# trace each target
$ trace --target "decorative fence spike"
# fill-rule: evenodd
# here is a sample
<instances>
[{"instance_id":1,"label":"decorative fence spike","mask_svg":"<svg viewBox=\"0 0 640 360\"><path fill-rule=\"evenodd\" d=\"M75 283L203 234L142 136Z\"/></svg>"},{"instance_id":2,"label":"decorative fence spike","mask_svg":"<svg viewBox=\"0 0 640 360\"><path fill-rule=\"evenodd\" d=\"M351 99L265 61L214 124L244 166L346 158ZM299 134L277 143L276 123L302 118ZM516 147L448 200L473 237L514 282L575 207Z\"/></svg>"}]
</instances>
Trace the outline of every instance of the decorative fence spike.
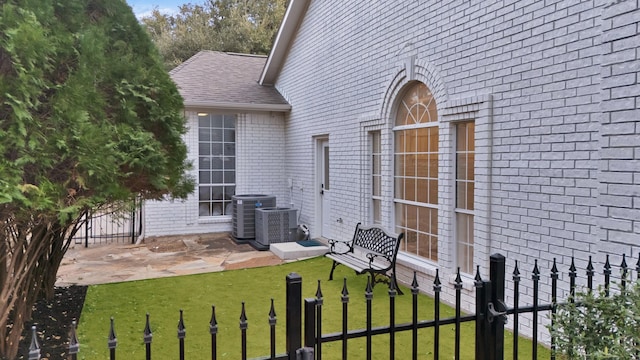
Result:
<instances>
[{"instance_id":1,"label":"decorative fence spike","mask_svg":"<svg viewBox=\"0 0 640 360\"><path fill-rule=\"evenodd\" d=\"M116 356L117 338L115 330L114 322L114 318L112 316L110 319L110 327L108 339L108 347L110 354L110 358L111 360L115 360Z\"/></svg>"},{"instance_id":2,"label":"decorative fence spike","mask_svg":"<svg viewBox=\"0 0 640 360\"><path fill-rule=\"evenodd\" d=\"M442 289L441 284L441 282L439 278L439 269L436 269L436 273L434 281L433 289L435 293L440 293L441 289Z\"/></svg>"},{"instance_id":3,"label":"decorative fence spike","mask_svg":"<svg viewBox=\"0 0 640 360\"><path fill-rule=\"evenodd\" d=\"M347 359L348 349L347 345L348 333L348 313L349 293L347 287L347 281L346 276L343 280L343 284L341 300L343 305L342 322L342 358Z\"/></svg>"},{"instance_id":4,"label":"decorative fence spike","mask_svg":"<svg viewBox=\"0 0 640 360\"><path fill-rule=\"evenodd\" d=\"M480 272L480 267L478 264L476 267L476 273L474 277L474 283L475 287L479 287L482 283L482 278Z\"/></svg>"},{"instance_id":5,"label":"decorative fence spike","mask_svg":"<svg viewBox=\"0 0 640 360\"><path fill-rule=\"evenodd\" d=\"M316 303L321 305L322 303L323 296L321 288L321 282L319 279L317 282L317 288L315 296L317 301L316 302Z\"/></svg>"},{"instance_id":6,"label":"decorative fence spike","mask_svg":"<svg viewBox=\"0 0 640 360\"><path fill-rule=\"evenodd\" d=\"M342 295L341 299L343 303L348 303L349 301L349 293L347 287L347 281L346 276L343 281Z\"/></svg>"},{"instance_id":7,"label":"decorative fence spike","mask_svg":"<svg viewBox=\"0 0 640 360\"><path fill-rule=\"evenodd\" d=\"M321 360L322 358L322 316L323 296L321 288L321 282L318 278L317 284L316 297L316 334L317 338L316 345L316 359Z\"/></svg>"},{"instance_id":8,"label":"decorative fence spike","mask_svg":"<svg viewBox=\"0 0 640 360\"><path fill-rule=\"evenodd\" d=\"M390 297L394 297L398 294L397 285L395 281L395 276L391 276L390 278L389 285L389 295Z\"/></svg>"},{"instance_id":9,"label":"decorative fence spike","mask_svg":"<svg viewBox=\"0 0 640 360\"><path fill-rule=\"evenodd\" d=\"M519 312L518 314L519 306L519 297L520 293L519 289L519 285L521 278L521 274L518 267L518 262L519 261L515 260L515 264L512 276L514 286L513 299L513 306L514 310L513 317L513 358L517 359L518 350L519 342Z\"/></svg>"},{"instance_id":10,"label":"decorative fence spike","mask_svg":"<svg viewBox=\"0 0 640 360\"><path fill-rule=\"evenodd\" d=\"M32 336L31 341L29 348L29 355L28 359L31 360L36 360L40 359L40 346L38 341L37 338L36 326L32 326L31 328L32 332Z\"/></svg>"},{"instance_id":11,"label":"decorative fence spike","mask_svg":"<svg viewBox=\"0 0 640 360\"><path fill-rule=\"evenodd\" d=\"M218 326L215 311L215 305L212 305L212 313L209 325L209 329L211 337L211 358L212 360L216 360L217 358L217 338Z\"/></svg>"},{"instance_id":12,"label":"decorative fence spike","mask_svg":"<svg viewBox=\"0 0 640 360\"><path fill-rule=\"evenodd\" d=\"M605 287L605 296L609 297L609 292L611 271L611 266L609 260L609 256L607 253L604 267Z\"/></svg>"},{"instance_id":13,"label":"decorative fence spike","mask_svg":"<svg viewBox=\"0 0 640 360\"><path fill-rule=\"evenodd\" d=\"M412 284L411 282L412 293L415 292L417 293L419 290L419 285L417 279L417 273L418 272L414 271L413 275Z\"/></svg>"},{"instance_id":14,"label":"decorative fence spike","mask_svg":"<svg viewBox=\"0 0 640 360\"><path fill-rule=\"evenodd\" d=\"M186 336L186 328L184 324L183 315L183 309L180 309L180 316L177 328L177 336L179 340L179 358L180 360L184 360L184 350L185 352L184 344L184 340Z\"/></svg>"},{"instance_id":15,"label":"decorative fence spike","mask_svg":"<svg viewBox=\"0 0 640 360\"><path fill-rule=\"evenodd\" d=\"M69 335L69 339L68 352L72 357L72 359L76 359L79 351L79 342L77 336L76 329L77 325L76 320L72 321L71 327Z\"/></svg>"},{"instance_id":16,"label":"decorative fence spike","mask_svg":"<svg viewBox=\"0 0 640 360\"><path fill-rule=\"evenodd\" d=\"M456 294L455 325L455 340L454 357L456 360L460 360L460 347L461 325L461 290L463 286L461 277L460 272L460 267L458 266L454 286Z\"/></svg>"},{"instance_id":17,"label":"decorative fence spike","mask_svg":"<svg viewBox=\"0 0 640 360\"><path fill-rule=\"evenodd\" d=\"M577 273L575 265L574 257L571 258L571 263L569 269L570 289L570 301L574 301L575 296L576 280Z\"/></svg>"},{"instance_id":18,"label":"decorative fence spike","mask_svg":"<svg viewBox=\"0 0 640 360\"><path fill-rule=\"evenodd\" d=\"M413 278L411 286L412 300L412 348L413 360L416 360L418 355L418 303L419 285L417 279L417 273L418 272L414 271Z\"/></svg>"},{"instance_id":19,"label":"decorative fence spike","mask_svg":"<svg viewBox=\"0 0 640 360\"><path fill-rule=\"evenodd\" d=\"M270 355L271 359L275 359L276 347L276 328L275 328L277 320L274 303L274 299L271 297L271 304L269 313L268 317L268 321L270 326Z\"/></svg>"},{"instance_id":20,"label":"decorative fence spike","mask_svg":"<svg viewBox=\"0 0 640 360\"><path fill-rule=\"evenodd\" d=\"M371 300L373 297L373 289L372 285L371 278L370 276L367 276L367 282L365 290L365 299L367 300Z\"/></svg>"},{"instance_id":21,"label":"decorative fence spike","mask_svg":"<svg viewBox=\"0 0 640 360\"><path fill-rule=\"evenodd\" d=\"M367 360L371 360L372 354L372 338L371 334L372 324L372 309L373 289L371 276L367 276L367 284L365 290L366 312L366 352L365 352Z\"/></svg>"},{"instance_id":22,"label":"decorative fence spike","mask_svg":"<svg viewBox=\"0 0 640 360\"><path fill-rule=\"evenodd\" d=\"M620 266L621 270L621 285L622 289L625 289L626 287L627 278L628 274L628 266L626 260L626 254L623 253L622 261Z\"/></svg>"},{"instance_id":23,"label":"decorative fence spike","mask_svg":"<svg viewBox=\"0 0 640 360\"><path fill-rule=\"evenodd\" d=\"M440 319L440 294L442 289L441 282L439 278L439 269L436 269L436 273L433 284L434 296L434 355L433 359L439 359L439 341Z\"/></svg>"},{"instance_id":24,"label":"decorative fence spike","mask_svg":"<svg viewBox=\"0 0 640 360\"><path fill-rule=\"evenodd\" d=\"M592 260L592 256L589 256L589 259L588 264L586 270L588 291L591 292L593 289L593 278L595 274L595 270L593 266Z\"/></svg>"},{"instance_id":25,"label":"decorative fence spike","mask_svg":"<svg viewBox=\"0 0 640 360\"><path fill-rule=\"evenodd\" d=\"M248 326L248 320L246 316L245 306L245 302L243 300L242 305L242 306L239 325L241 330L241 359L244 360L247 358L247 338L246 334Z\"/></svg>"},{"instance_id":26,"label":"decorative fence spike","mask_svg":"<svg viewBox=\"0 0 640 360\"><path fill-rule=\"evenodd\" d=\"M532 336L533 334L532 343L532 359L537 359L538 337L538 306L539 288L540 272L538 267L538 263L537 258L534 262L534 268L532 273L533 287L533 310L532 314L533 320L533 327Z\"/></svg>"},{"instance_id":27,"label":"decorative fence spike","mask_svg":"<svg viewBox=\"0 0 640 360\"><path fill-rule=\"evenodd\" d=\"M150 325L150 317L149 313L146 313L146 320L143 339L145 344L146 356L146 360L151 360L151 346L153 334L152 333Z\"/></svg>"}]
</instances>

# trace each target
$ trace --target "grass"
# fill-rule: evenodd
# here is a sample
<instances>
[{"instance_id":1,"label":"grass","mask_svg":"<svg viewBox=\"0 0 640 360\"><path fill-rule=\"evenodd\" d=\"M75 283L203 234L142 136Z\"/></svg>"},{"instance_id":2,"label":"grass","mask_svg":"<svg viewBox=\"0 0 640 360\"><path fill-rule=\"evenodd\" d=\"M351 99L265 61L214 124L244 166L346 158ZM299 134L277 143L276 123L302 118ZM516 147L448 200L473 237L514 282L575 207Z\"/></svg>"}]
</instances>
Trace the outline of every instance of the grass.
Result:
<instances>
[{"instance_id":1,"label":"grass","mask_svg":"<svg viewBox=\"0 0 640 360\"><path fill-rule=\"evenodd\" d=\"M109 359L107 340L111 316L114 320L118 343L117 350L118 358L144 359L144 344L142 339L146 313L150 313L151 327L153 334L152 352L155 359L177 359L178 351L177 328L180 308L184 310L184 322L186 327L185 350L187 359L203 359L210 356L209 322L211 315L211 305L215 305L218 324L218 359L236 359L240 357L240 336L239 323L241 303L245 302L248 325L248 358L269 355L269 333L268 316L271 298L275 299L275 310L278 317L277 336L277 353L285 352L285 276L294 271L303 277L303 298L314 297L318 279L322 279L322 289L324 297L323 314L323 333L340 332L342 323L341 280L326 281L331 263L326 258L316 258L282 265L177 277L92 286L88 290L79 325L80 359ZM349 312L349 329L360 329L366 327L364 291L367 277L357 276L346 267L337 267L334 279L347 278L350 295ZM379 285L374 288L373 309L374 327L389 324L389 302L386 285ZM467 322L462 328L461 359L474 359L475 325ZM411 297L409 289L403 288L405 295L396 297L396 323L411 322ZM453 358L454 328L451 324L440 328L440 358ZM433 329L420 329L419 334L419 358L431 360L433 348ZM396 359L408 359L411 353L411 332L396 333ZM387 358L389 350L389 335L380 335L373 338L373 357ZM419 296L419 320L433 319L433 299L424 295ZM364 359L365 338L348 340L349 359ZM340 358L341 342L323 344L323 357L329 359ZM531 358L531 342L522 338L519 345L521 358ZM511 359L511 334L505 336L505 359ZM441 306L441 318L453 316L455 311L447 306ZM539 345L539 358L549 358L549 350Z\"/></svg>"}]
</instances>

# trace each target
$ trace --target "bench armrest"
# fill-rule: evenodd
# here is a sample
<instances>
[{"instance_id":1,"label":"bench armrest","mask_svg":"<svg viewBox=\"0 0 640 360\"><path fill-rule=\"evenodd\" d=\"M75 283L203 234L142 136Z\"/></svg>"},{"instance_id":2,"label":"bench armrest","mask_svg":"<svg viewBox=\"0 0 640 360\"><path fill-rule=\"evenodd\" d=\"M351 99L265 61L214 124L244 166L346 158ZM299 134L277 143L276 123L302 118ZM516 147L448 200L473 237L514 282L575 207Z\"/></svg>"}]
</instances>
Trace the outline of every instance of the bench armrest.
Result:
<instances>
[{"instance_id":1,"label":"bench armrest","mask_svg":"<svg viewBox=\"0 0 640 360\"><path fill-rule=\"evenodd\" d=\"M366 253L366 256L369 260L369 265L371 268L371 264L378 258L382 258L388 262L390 261L388 257L386 255L378 253L372 252L368 252L370 253Z\"/></svg>"},{"instance_id":2,"label":"bench armrest","mask_svg":"<svg viewBox=\"0 0 640 360\"><path fill-rule=\"evenodd\" d=\"M330 246L330 251L331 253L340 254L344 254L348 253L352 251L351 241L336 240L332 239L328 239L328 242Z\"/></svg>"}]
</instances>

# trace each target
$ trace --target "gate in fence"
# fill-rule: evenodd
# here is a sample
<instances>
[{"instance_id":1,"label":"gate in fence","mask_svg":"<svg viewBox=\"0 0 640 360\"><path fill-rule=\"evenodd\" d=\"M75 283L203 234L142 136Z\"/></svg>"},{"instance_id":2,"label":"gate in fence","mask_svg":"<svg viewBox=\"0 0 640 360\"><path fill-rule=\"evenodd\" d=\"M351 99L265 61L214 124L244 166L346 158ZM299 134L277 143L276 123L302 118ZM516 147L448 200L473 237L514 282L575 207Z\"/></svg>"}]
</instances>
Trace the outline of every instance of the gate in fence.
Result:
<instances>
[{"instance_id":1,"label":"gate in fence","mask_svg":"<svg viewBox=\"0 0 640 360\"><path fill-rule=\"evenodd\" d=\"M442 286L437 272L433 283L434 297L434 318L430 320L418 320L418 298L419 288L415 274L411 285L412 303L412 321L408 323L395 323L395 299L398 294L395 284L392 280L389 289L389 325L372 328L372 311L373 291L370 278L365 291L366 309L366 329L352 330L348 329L349 295L345 279L342 292L342 331L323 335L322 326L323 296L319 280L315 298L302 299L302 278L296 273L289 274L286 279L286 353L276 354L276 316L272 299L268 320L270 327L270 354L258 359L299 360L322 359L324 345L331 342L341 342L341 359L347 359L348 340L366 338L366 359L372 359L372 341L380 336L388 336L389 346L389 359L396 358L396 334L409 331L412 335L412 359L417 359L420 342L418 329L433 328L433 359L450 358L452 354L441 354L440 349L441 338L440 331L441 326L453 325L455 329L454 359L460 359L461 335L461 323L475 322L475 360L500 360L504 358L505 323L508 315L513 315L513 359L518 359L518 323L521 316L526 313L532 314L533 333L531 359L538 360L538 329L541 313L555 313L559 304L557 297L559 272L555 260L548 276L551 280L551 303L539 304L539 283L542 275L536 261L531 278L533 289L533 303L528 306L520 306L519 301L521 278L517 263L512 274L513 288L513 306L509 307L505 302L505 258L498 253L490 257L490 280L483 280L478 272L475 277L476 299L476 314L461 315L461 296L462 282L459 272L454 282L456 297L455 316L441 319L439 302ZM242 304L239 326L240 334L239 352L243 360L247 359L247 321L244 302ZM217 359L217 344L218 326L214 306L209 326L211 338L211 359ZM177 331L179 359L184 359L186 333L181 310ZM148 315L143 334L147 360L151 359L153 334ZM79 347L73 322L69 339L69 359L77 359ZM111 360L116 360L117 340L112 318L108 344ZM28 359L40 359L40 348L34 327ZM575 296L577 271L573 259L568 272L570 295ZM608 256L603 270L605 290L608 295L612 269ZM633 269L627 266L624 255L620 268L623 288ZM592 291L595 271L590 258L586 270L588 290ZM640 258L635 269L640 278ZM556 345L551 337L551 349ZM555 353L551 351L551 360L555 359ZM331 354L331 359L336 358L336 354ZM302 318L303 312L305 320L303 325Z\"/></svg>"},{"instance_id":2,"label":"gate in fence","mask_svg":"<svg viewBox=\"0 0 640 360\"><path fill-rule=\"evenodd\" d=\"M142 209L141 202L134 200L132 206L125 207L118 205L109 206L91 211L86 215L85 224L78 232L74 239L76 244L83 244L87 248L89 244L122 243L130 243L134 244L142 232Z\"/></svg>"}]
</instances>

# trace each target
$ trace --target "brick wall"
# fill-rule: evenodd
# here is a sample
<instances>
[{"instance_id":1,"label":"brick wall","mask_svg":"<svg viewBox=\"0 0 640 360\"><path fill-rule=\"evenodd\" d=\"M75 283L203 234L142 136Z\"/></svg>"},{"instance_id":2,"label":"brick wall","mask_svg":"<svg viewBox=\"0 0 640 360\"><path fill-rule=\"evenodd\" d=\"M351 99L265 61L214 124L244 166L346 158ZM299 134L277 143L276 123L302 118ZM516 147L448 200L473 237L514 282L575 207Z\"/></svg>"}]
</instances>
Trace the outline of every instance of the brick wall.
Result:
<instances>
[{"instance_id":1,"label":"brick wall","mask_svg":"<svg viewBox=\"0 0 640 360\"><path fill-rule=\"evenodd\" d=\"M286 173L305 190L297 194L304 202L302 221L312 225L312 233L317 210L314 183L314 137L328 136L331 148L332 216L345 220L334 225L333 235L348 238L356 222L366 219L367 185L357 179L366 179L363 129L374 124L382 129L383 151L389 154L383 167L386 227L394 226L393 210L392 113L397 95L410 80L420 80L431 87L443 84L436 99L441 117L439 264L408 262L401 279L408 280L413 268L428 276L436 265L444 267L445 277L452 278L455 267L452 233L452 143L449 137L454 121L466 118L484 121L485 160L476 160L476 172L485 178L478 184L486 193L475 203L485 205L476 214L476 262L487 277L487 253L500 252L506 256L510 272L518 259L524 288L521 301L531 303L530 281L535 259L543 275L543 300L550 297L547 277L554 257L561 271L566 272L573 256L579 269L584 269L590 255L601 266L605 253L632 253L637 258L639 200L640 160L638 97L638 0L625 0L608 4L601 1L523 1L507 0L467 1L405 1L389 2L336 2L312 1L275 85L293 106L286 128ZM475 104L482 97L484 113L463 110L465 106ZM566 285L560 295L566 295Z\"/></svg>"},{"instance_id":2,"label":"brick wall","mask_svg":"<svg viewBox=\"0 0 640 360\"><path fill-rule=\"evenodd\" d=\"M599 237L601 241L598 245L606 253L616 259L615 263L619 263L620 253L633 254L636 259L640 249L640 3L636 0L611 2L602 11L602 49L601 74L602 112L600 133L599 194L598 203L602 208Z\"/></svg>"}]
</instances>

